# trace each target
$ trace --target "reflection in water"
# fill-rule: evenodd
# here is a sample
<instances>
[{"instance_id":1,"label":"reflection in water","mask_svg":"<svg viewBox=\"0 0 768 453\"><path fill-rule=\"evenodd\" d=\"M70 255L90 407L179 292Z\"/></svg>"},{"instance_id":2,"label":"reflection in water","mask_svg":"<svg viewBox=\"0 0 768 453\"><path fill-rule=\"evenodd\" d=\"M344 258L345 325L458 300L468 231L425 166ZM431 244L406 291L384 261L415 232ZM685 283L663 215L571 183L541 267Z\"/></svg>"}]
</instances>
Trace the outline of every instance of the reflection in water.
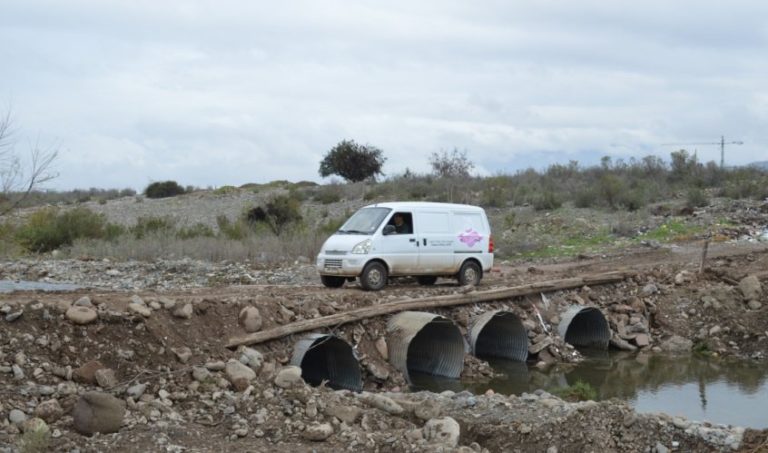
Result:
<instances>
[{"instance_id":1,"label":"reflection in water","mask_svg":"<svg viewBox=\"0 0 768 453\"><path fill-rule=\"evenodd\" d=\"M47 282L25 281L0 280L0 293L10 293L16 291L73 291L82 288L81 286L67 283L51 283Z\"/></svg>"},{"instance_id":2,"label":"reflection in water","mask_svg":"<svg viewBox=\"0 0 768 453\"><path fill-rule=\"evenodd\" d=\"M414 388L434 391L467 389L475 393L484 393L488 388L503 394L519 394L540 389L551 390L581 381L588 383L598 391L598 399L618 398L629 401L639 412L664 412L671 415L681 415L693 420L706 421L758 428L768 427L768 364L755 361L712 359L696 355L671 357L662 355L637 354L609 351L582 351L588 359L576 365L559 365L543 371L519 363L500 360L489 361L495 370L507 375L483 384L464 383L454 380L447 382L437 381L431 376L420 376L418 382L414 380Z\"/></svg>"}]
</instances>

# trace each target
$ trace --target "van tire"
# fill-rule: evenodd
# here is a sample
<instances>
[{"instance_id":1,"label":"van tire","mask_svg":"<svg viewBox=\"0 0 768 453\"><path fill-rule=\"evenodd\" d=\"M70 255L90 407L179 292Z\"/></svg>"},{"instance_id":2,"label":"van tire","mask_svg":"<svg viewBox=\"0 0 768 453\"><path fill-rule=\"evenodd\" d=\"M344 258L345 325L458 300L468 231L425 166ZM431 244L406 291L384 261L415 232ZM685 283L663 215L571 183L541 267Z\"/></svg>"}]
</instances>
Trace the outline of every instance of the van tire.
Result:
<instances>
[{"instance_id":1,"label":"van tire","mask_svg":"<svg viewBox=\"0 0 768 453\"><path fill-rule=\"evenodd\" d=\"M385 266L381 262L376 261L366 264L360 277L360 283L363 289L369 291L377 291L383 288L387 284L388 272Z\"/></svg>"},{"instance_id":2,"label":"van tire","mask_svg":"<svg viewBox=\"0 0 768 453\"><path fill-rule=\"evenodd\" d=\"M344 285L346 279L345 277L331 276L321 275L321 281L324 286L330 288L338 288Z\"/></svg>"},{"instance_id":3,"label":"van tire","mask_svg":"<svg viewBox=\"0 0 768 453\"><path fill-rule=\"evenodd\" d=\"M468 260L463 263L459 271L458 276L458 282L460 286L464 286L468 285L477 286L482 278L482 270L476 262L472 260Z\"/></svg>"},{"instance_id":4,"label":"van tire","mask_svg":"<svg viewBox=\"0 0 768 453\"><path fill-rule=\"evenodd\" d=\"M437 280L437 276L417 276L416 278L418 283L421 285L426 286L431 286L435 284Z\"/></svg>"}]
</instances>

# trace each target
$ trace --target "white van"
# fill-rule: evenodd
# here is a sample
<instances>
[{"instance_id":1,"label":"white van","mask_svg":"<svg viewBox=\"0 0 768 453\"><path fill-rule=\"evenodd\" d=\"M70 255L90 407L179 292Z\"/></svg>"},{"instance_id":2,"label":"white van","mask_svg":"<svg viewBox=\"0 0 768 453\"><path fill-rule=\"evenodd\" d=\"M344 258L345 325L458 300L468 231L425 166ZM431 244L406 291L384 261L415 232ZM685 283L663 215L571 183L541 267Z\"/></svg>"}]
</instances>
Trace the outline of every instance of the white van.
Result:
<instances>
[{"instance_id":1,"label":"white van","mask_svg":"<svg viewBox=\"0 0 768 453\"><path fill-rule=\"evenodd\" d=\"M316 264L323 284L328 287L338 287L359 277L363 288L367 290L379 290L385 286L390 276L415 276L420 284L431 285L440 277L457 278L460 285L478 285L484 272L488 272L493 264L493 243L489 223L485 212L481 207L458 204L415 202L391 202L371 205L360 209L344 223L342 227L325 242L318 255Z\"/></svg>"}]
</instances>

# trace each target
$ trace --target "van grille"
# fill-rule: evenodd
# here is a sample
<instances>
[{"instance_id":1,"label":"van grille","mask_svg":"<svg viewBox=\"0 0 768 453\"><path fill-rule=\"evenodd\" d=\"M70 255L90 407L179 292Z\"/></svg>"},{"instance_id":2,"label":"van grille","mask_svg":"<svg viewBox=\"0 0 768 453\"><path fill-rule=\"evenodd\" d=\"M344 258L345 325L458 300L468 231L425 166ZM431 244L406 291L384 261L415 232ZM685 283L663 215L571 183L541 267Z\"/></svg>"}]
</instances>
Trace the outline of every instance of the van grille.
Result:
<instances>
[{"instance_id":1,"label":"van grille","mask_svg":"<svg viewBox=\"0 0 768 453\"><path fill-rule=\"evenodd\" d=\"M324 252L328 255L346 255L347 253L347 251L339 250L327 250Z\"/></svg>"},{"instance_id":2,"label":"van grille","mask_svg":"<svg viewBox=\"0 0 768 453\"><path fill-rule=\"evenodd\" d=\"M327 269L341 269L342 267L342 260L340 259L325 259L324 263L324 267Z\"/></svg>"}]
</instances>

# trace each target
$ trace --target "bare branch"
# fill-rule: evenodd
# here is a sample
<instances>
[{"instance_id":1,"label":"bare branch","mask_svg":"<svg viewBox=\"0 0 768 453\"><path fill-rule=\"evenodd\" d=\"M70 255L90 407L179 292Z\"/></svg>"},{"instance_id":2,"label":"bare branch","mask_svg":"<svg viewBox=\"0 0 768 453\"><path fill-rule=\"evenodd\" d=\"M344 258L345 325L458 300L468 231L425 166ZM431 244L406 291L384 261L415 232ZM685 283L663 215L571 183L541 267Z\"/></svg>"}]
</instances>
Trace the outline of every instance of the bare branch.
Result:
<instances>
[{"instance_id":1,"label":"bare branch","mask_svg":"<svg viewBox=\"0 0 768 453\"><path fill-rule=\"evenodd\" d=\"M57 177L58 173L53 171L53 164L58 156L58 149L55 145L45 148L40 146L38 137L35 142L30 144L29 157L29 162L26 169L20 156L14 152L13 143L11 139L11 115L9 110L5 115L0 116L0 216L6 215L19 207L24 200L40 185Z\"/></svg>"}]
</instances>

